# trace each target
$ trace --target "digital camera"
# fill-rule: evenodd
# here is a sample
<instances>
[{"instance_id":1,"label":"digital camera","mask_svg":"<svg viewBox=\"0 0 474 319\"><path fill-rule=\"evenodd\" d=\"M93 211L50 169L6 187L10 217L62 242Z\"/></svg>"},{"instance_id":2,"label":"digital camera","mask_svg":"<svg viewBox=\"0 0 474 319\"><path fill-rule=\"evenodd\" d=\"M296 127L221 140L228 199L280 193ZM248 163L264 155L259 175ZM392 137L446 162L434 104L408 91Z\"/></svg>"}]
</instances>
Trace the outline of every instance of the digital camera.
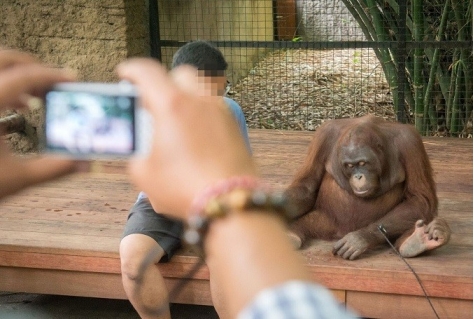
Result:
<instances>
[{"instance_id":1,"label":"digital camera","mask_svg":"<svg viewBox=\"0 0 474 319\"><path fill-rule=\"evenodd\" d=\"M129 156L147 149L152 142L144 136L150 137L152 129L151 121L145 110L139 106L139 99L135 87L129 83L60 83L51 88L45 95L45 106L44 149L48 152L67 154L79 158L110 156Z\"/></svg>"}]
</instances>

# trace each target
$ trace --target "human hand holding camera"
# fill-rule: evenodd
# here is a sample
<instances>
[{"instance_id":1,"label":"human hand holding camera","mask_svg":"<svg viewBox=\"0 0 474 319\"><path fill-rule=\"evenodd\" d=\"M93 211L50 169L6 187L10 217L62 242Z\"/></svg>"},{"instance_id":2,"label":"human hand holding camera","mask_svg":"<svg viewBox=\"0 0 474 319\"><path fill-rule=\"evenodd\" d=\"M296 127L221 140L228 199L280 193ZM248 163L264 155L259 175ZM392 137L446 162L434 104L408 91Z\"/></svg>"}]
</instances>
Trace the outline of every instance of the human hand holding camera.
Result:
<instances>
[{"instance_id":1,"label":"human hand holding camera","mask_svg":"<svg viewBox=\"0 0 474 319\"><path fill-rule=\"evenodd\" d=\"M0 109L26 109L28 102L32 97L43 97L45 92L55 83L75 80L69 71L47 67L28 54L13 50L0 49ZM74 161L45 157L41 158L21 157L12 154L3 140L0 144L0 197L12 194L28 186L55 178L74 171L78 170L78 163Z\"/></svg>"},{"instance_id":2,"label":"human hand holding camera","mask_svg":"<svg viewBox=\"0 0 474 319\"><path fill-rule=\"evenodd\" d=\"M168 74L164 67L149 59L135 59L123 63L118 68L119 76L131 82L136 86L143 106L153 116L154 124L153 143L149 154L146 158L138 157L132 160L130 166L131 176L136 185L148 195L151 201L158 201L160 209L179 218L187 218L186 213L195 195L207 186L225 178L243 175L256 175L255 166L246 148L238 127L221 98L199 96L195 69L188 67L179 67Z\"/></svg>"}]
</instances>

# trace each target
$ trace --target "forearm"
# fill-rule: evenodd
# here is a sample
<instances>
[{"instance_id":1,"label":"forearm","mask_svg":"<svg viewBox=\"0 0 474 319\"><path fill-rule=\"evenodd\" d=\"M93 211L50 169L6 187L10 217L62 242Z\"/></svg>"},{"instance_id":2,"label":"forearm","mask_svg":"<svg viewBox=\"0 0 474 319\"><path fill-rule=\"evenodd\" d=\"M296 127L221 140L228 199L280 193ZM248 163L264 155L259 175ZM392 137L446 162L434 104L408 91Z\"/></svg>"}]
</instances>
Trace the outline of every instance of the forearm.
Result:
<instances>
[{"instance_id":1,"label":"forearm","mask_svg":"<svg viewBox=\"0 0 474 319\"><path fill-rule=\"evenodd\" d=\"M315 176L309 179L300 179L293 182L285 191L285 196L286 196L291 208L291 213L290 218L295 219L302 216L311 210L312 210L315 204L317 192L320 184L315 181L322 179L318 176Z\"/></svg>"},{"instance_id":2,"label":"forearm","mask_svg":"<svg viewBox=\"0 0 474 319\"><path fill-rule=\"evenodd\" d=\"M212 222L205 243L206 261L211 273L211 276L224 295L231 317L235 317L261 290L291 280L309 280L309 274L304 264L303 258L292 248L286 234L285 226L279 217L270 215L264 212L238 212Z\"/></svg>"},{"instance_id":3,"label":"forearm","mask_svg":"<svg viewBox=\"0 0 474 319\"><path fill-rule=\"evenodd\" d=\"M408 230L414 227L416 221L421 219L428 223L433 219L431 218L427 220L424 217L423 211L428 209L423 203L416 198L412 198L406 200L399 204L384 216L368 227L373 233L377 234L381 244L386 241L378 228L382 225L385 230L387 236L391 239L397 238L403 234Z\"/></svg>"}]
</instances>

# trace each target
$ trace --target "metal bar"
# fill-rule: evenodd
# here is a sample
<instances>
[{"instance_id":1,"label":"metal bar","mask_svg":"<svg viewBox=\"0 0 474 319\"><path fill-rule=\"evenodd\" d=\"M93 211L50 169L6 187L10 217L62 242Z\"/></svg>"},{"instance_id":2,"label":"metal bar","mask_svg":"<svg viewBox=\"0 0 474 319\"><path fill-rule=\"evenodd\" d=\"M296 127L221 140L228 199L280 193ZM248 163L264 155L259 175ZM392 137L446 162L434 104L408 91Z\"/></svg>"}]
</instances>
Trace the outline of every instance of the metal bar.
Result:
<instances>
[{"instance_id":1,"label":"metal bar","mask_svg":"<svg viewBox=\"0 0 474 319\"><path fill-rule=\"evenodd\" d=\"M392 47L396 47L397 42L378 42L358 41L336 42L326 41L328 42L303 42L281 41L211 41L213 44L219 47L236 47L259 48L270 48L281 49L285 48L300 49L327 49L350 48L377 48L381 47L385 48ZM186 41L162 40L161 47L179 47L187 43Z\"/></svg>"},{"instance_id":2,"label":"metal bar","mask_svg":"<svg viewBox=\"0 0 474 319\"><path fill-rule=\"evenodd\" d=\"M148 0L149 18L149 26L150 48L150 56L157 59L161 61L161 50L162 44L160 39L159 20L158 4L158 0Z\"/></svg>"},{"instance_id":3,"label":"metal bar","mask_svg":"<svg viewBox=\"0 0 474 319\"><path fill-rule=\"evenodd\" d=\"M333 42L329 41L313 42L272 41L211 41L213 44L219 47L236 47L259 48L270 48L281 49L285 48L298 49L336 49L359 48L389 48L396 49L400 47L399 41L387 41L383 42L375 41L353 41ZM440 48L444 49L464 47L471 48L474 42L470 41L445 41L441 42L437 41L424 41L422 42L406 41L402 44L405 49L422 48ZM185 45L187 41L167 40L160 40L160 47L179 47Z\"/></svg>"},{"instance_id":4,"label":"metal bar","mask_svg":"<svg viewBox=\"0 0 474 319\"><path fill-rule=\"evenodd\" d=\"M405 76L406 60L407 38L406 40L407 34L406 18L407 12L407 5L406 0L399 0L399 14L397 24L398 24L397 35L398 38L396 52L398 86L397 93L398 102L397 109L397 119L399 122L406 123L407 121L406 113L405 108Z\"/></svg>"},{"instance_id":5,"label":"metal bar","mask_svg":"<svg viewBox=\"0 0 474 319\"><path fill-rule=\"evenodd\" d=\"M470 41L418 41L420 42L414 41L407 41L406 44L406 48L408 49L421 48L439 48L443 49L462 48L472 48L474 42Z\"/></svg>"}]
</instances>

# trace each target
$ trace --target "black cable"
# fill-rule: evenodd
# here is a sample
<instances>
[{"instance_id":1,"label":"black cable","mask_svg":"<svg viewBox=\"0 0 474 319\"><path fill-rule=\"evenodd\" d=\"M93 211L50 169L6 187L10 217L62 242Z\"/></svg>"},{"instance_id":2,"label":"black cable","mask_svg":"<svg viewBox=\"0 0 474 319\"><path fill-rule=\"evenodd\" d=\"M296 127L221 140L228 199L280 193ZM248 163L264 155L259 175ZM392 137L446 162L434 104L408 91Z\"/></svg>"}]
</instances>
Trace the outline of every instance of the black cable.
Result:
<instances>
[{"instance_id":1,"label":"black cable","mask_svg":"<svg viewBox=\"0 0 474 319\"><path fill-rule=\"evenodd\" d=\"M404 262L412 272L416 278L423 292L425 297L428 301L437 319L441 319L440 318L431 301L428 295L427 294L425 289L419 277L412 267L409 264L406 260L393 245L390 241L386 235L387 232L383 225L378 225L378 229L382 234L385 239L391 247L396 253Z\"/></svg>"}]
</instances>

